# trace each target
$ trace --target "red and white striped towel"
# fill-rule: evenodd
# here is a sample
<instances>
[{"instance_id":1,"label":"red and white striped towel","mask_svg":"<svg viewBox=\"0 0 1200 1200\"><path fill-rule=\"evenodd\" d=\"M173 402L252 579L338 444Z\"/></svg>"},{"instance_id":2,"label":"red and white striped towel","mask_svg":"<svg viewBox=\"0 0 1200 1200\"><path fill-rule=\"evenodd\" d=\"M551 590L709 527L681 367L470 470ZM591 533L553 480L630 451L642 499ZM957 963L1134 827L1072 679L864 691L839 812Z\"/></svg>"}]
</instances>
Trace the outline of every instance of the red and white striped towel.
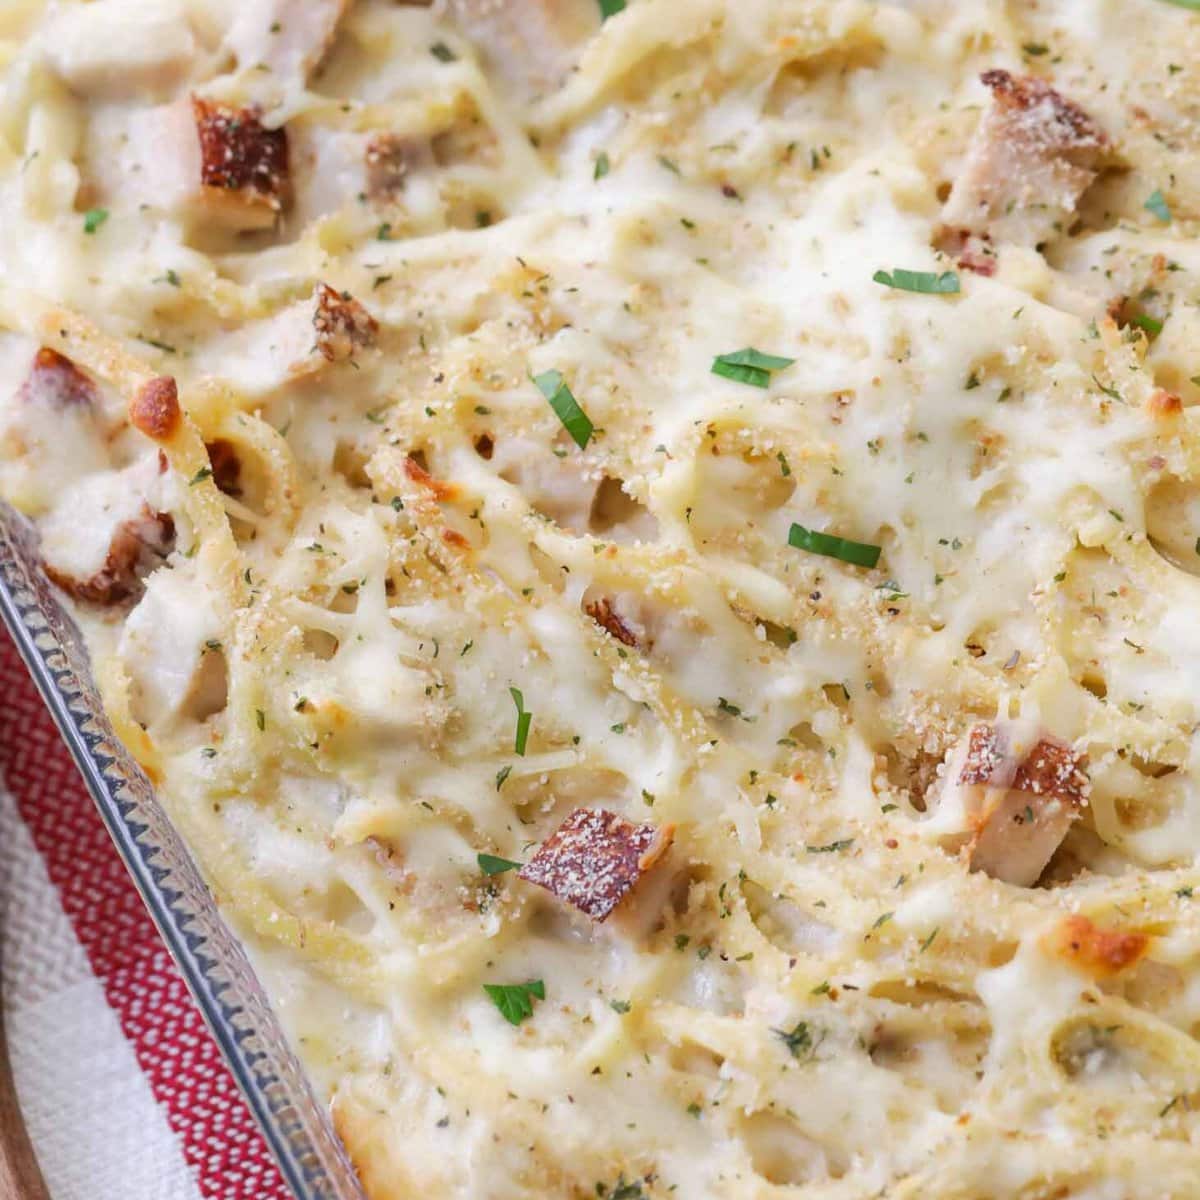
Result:
<instances>
[{"instance_id":1,"label":"red and white striped towel","mask_svg":"<svg viewBox=\"0 0 1200 1200\"><path fill-rule=\"evenodd\" d=\"M26 1122L54 1200L285 1200L290 1196L255 1125L120 860L61 741L14 648L0 632L0 955L5 1023L16 1082Z\"/></svg>"}]
</instances>

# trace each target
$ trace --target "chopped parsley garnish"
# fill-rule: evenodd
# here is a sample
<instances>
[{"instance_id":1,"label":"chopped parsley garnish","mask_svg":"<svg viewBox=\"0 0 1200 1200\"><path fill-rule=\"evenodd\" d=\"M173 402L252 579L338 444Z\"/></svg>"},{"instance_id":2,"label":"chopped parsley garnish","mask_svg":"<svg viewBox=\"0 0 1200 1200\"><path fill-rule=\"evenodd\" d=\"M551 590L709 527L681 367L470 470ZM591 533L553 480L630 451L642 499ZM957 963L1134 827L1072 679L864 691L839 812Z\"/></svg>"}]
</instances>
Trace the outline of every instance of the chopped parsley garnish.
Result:
<instances>
[{"instance_id":1,"label":"chopped parsley garnish","mask_svg":"<svg viewBox=\"0 0 1200 1200\"><path fill-rule=\"evenodd\" d=\"M520 690L510 686L509 691L516 706L517 712L517 720L514 745L514 751L519 756L525 755L528 736L532 718L532 714L524 709L523 696Z\"/></svg>"},{"instance_id":2,"label":"chopped parsley garnish","mask_svg":"<svg viewBox=\"0 0 1200 1200\"><path fill-rule=\"evenodd\" d=\"M626 6L626 0L599 0L599 4L602 20L606 20L624 10Z\"/></svg>"},{"instance_id":3,"label":"chopped parsley garnish","mask_svg":"<svg viewBox=\"0 0 1200 1200\"><path fill-rule=\"evenodd\" d=\"M516 1026L533 1014L533 999L544 1000L545 996L544 982L540 980L532 980L525 983L511 985L483 984L484 990L500 1012L509 1023Z\"/></svg>"},{"instance_id":4,"label":"chopped parsley garnish","mask_svg":"<svg viewBox=\"0 0 1200 1200\"><path fill-rule=\"evenodd\" d=\"M495 855L484 853L477 853L477 863L483 875L492 876L502 874L510 870L518 869L524 864Z\"/></svg>"},{"instance_id":5,"label":"chopped parsley garnish","mask_svg":"<svg viewBox=\"0 0 1200 1200\"><path fill-rule=\"evenodd\" d=\"M792 365L794 359L762 353L750 346L740 350L718 356L713 360L711 372L719 376L765 389L770 385L772 373Z\"/></svg>"},{"instance_id":6,"label":"chopped parsley garnish","mask_svg":"<svg viewBox=\"0 0 1200 1200\"><path fill-rule=\"evenodd\" d=\"M586 448L594 430L593 424L579 405L559 371L551 369L532 378L534 382L557 415L571 437L581 450Z\"/></svg>"},{"instance_id":7,"label":"chopped parsley garnish","mask_svg":"<svg viewBox=\"0 0 1200 1200\"><path fill-rule=\"evenodd\" d=\"M1145 314L1140 314L1132 318L1131 324L1132 324L1144 330L1151 336L1156 336L1162 332L1164 321Z\"/></svg>"},{"instance_id":8,"label":"chopped parsley garnish","mask_svg":"<svg viewBox=\"0 0 1200 1200\"><path fill-rule=\"evenodd\" d=\"M1144 203L1143 207L1154 215L1162 222L1167 223L1171 221L1171 211L1161 189L1156 188Z\"/></svg>"},{"instance_id":9,"label":"chopped parsley garnish","mask_svg":"<svg viewBox=\"0 0 1200 1200\"><path fill-rule=\"evenodd\" d=\"M834 853L843 851L851 847L854 843L854 838L848 838L834 841L824 845L818 846L810 846L806 847L806 851L811 854L826 853Z\"/></svg>"},{"instance_id":10,"label":"chopped parsley garnish","mask_svg":"<svg viewBox=\"0 0 1200 1200\"><path fill-rule=\"evenodd\" d=\"M456 61L457 57L451 48L441 41L432 44L429 48L432 55L442 63L448 63Z\"/></svg>"},{"instance_id":11,"label":"chopped parsley garnish","mask_svg":"<svg viewBox=\"0 0 1200 1200\"><path fill-rule=\"evenodd\" d=\"M928 950L939 933L940 927L935 927L925 939L921 943L920 949L922 953Z\"/></svg>"},{"instance_id":12,"label":"chopped parsley garnish","mask_svg":"<svg viewBox=\"0 0 1200 1200\"><path fill-rule=\"evenodd\" d=\"M595 160L593 176L595 180L599 180L605 177L610 171L610 162L609 157L606 151L601 150L598 154Z\"/></svg>"},{"instance_id":13,"label":"chopped parsley garnish","mask_svg":"<svg viewBox=\"0 0 1200 1200\"><path fill-rule=\"evenodd\" d=\"M793 547L855 565L872 568L877 565L881 552L881 547L807 529L799 524L793 523L789 531L788 542Z\"/></svg>"},{"instance_id":14,"label":"chopped parsley garnish","mask_svg":"<svg viewBox=\"0 0 1200 1200\"><path fill-rule=\"evenodd\" d=\"M85 234L94 234L109 217L109 209L97 207L88 210L84 215L83 227Z\"/></svg>"},{"instance_id":15,"label":"chopped parsley garnish","mask_svg":"<svg viewBox=\"0 0 1200 1200\"><path fill-rule=\"evenodd\" d=\"M1039 43L1026 43L1021 46L1024 53L1032 57L1038 57L1049 53L1049 46Z\"/></svg>"},{"instance_id":16,"label":"chopped parsley garnish","mask_svg":"<svg viewBox=\"0 0 1200 1200\"><path fill-rule=\"evenodd\" d=\"M875 282L894 289L926 294L954 294L960 291L959 277L956 272L949 271L941 273L914 271L895 267L891 272L878 269L872 277Z\"/></svg>"},{"instance_id":17,"label":"chopped parsley garnish","mask_svg":"<svg viewBox=\"0 0 1200 1200\"><path fill-rule=\"evenodd\" d=\"M193 486L213 476L213 470L209 467L203 467L194 474L189 481L189 485Z\"/></svg>"},{"instance_id":18,"label":"chopped parsley garnish","mask_svg":"<svg viewBox=\"0 0 1200 1200\"><path fill-rule=\"evenodd\" d=\"M615 999L610 1001L610 1007L617 1013L623 1015L629 1013L632 1007L630 1002Z\"/></svg>"},{"instance_id":19,"label":"chopped parsley garnish","mask_svg":"<svg viewBox=\"0 0 1200 1200\"><path fill-rule=\"evenodd\" d=\"M510 775L512 768L510 763L497 772L495 782L496 790L499 791Z\"/></svg>"},{"instance_id":20,"label":"chopped parsley garnish","mask_svg":"<svg viewBox=\"0 0 1200 1200\"><path fill-rule=\"evenodd\" d=\"M742 716L742 709L738 706L730 702L723 697L718 697L718 710L722 713L736 717Z\"/></svg>"},{"instance_id":21,"label":"chopped parsley garnish","mask_svg":"<svg viewBox=\"0 0 1200 1200\"><path fill-rule=\"evenodd\" d=\"M257 727L260 732L265 731L266 723L266 719L264 711L260 709L255 710L256 723Z\"/></svg>"},{"instance_id":22,"label":"chopped parsley garnish","mask_svg":"<svg viewBox=\"0 0 1200 1200\"><path fill-rule=\"evenodd\" d=\"M800 1021L790 1030L773 1029L772 1032L781 1039L793 1058L799 1058L804 1054L811 1055L814 1048L812 1036L807 1022Z\"/></svg>"}]
</instances>

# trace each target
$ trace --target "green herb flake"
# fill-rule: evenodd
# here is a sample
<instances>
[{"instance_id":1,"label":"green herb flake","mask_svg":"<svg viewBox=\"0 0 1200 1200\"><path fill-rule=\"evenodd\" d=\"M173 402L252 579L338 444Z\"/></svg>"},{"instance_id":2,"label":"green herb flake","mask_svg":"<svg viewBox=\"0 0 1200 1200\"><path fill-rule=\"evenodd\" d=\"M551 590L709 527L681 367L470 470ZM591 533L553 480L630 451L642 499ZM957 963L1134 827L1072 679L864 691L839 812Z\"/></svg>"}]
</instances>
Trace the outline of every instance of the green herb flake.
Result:
<instances>
[{"instance_id":1,"label":"green herb flake","mask_svg":"<svg viewBox=\"0 0 1200 1200\"><path fill-rule=\"evenodd\" d=\"M264 711L260 709L255 709L255 716L257 728L260 732L265 731L266 723L266 719Z\"/></svg>"},{"instance_id":2,"label":"green herb flake","mask_svg":"<svg viewBox=\"0 0 1200 1200\"><path fill-rule=\"evenodd\" d=\"M1169 206L1161 190L1156 188L1143 204L1143 208L1151 213L1163 223L1170 223L1172 215Z\"/></svg>"},{"instance_id":3,"label":"green herb flake","mask_svg":"<svg viewBox=\"0 0 1200 1200\"><path fill-rule=\"evenodd\" d=\"M509 691L517 710L517 721L515 733L514 750L518 756L525 756L529 731L532 719L532 714L524 709L523 696L520 690L510 686Z\"/></svg>"},{"instance_id":4,"label":"green herb flake","mask_svg":"<svg viewBox=\"0 0 1200 1200\"><path fill-rule=\"evenodd\" d=\"M477 853L477 863L481 872L488 877L501 874L514 869L518 869L524 864L495 855L484 853Z\"/></svg>"},{"instance_id":5,"label":"green herb flake","mask_svg":"<svg viewBox=\"0 0 1200 1200\"><path fill-rule=\"evenodd\" d=\"M610 1001L610 1007L617 1013L621 1015L628 1014L631 1010L631 1002L615 999Z\"/></svg>"},{"instance_id":6,"label":"green herb flake","mask_svg":"<svg viewBox=\"0 0 1200 1200\"><path fill-rule=\"evenodd\" d=\"M697 1119L701 1116L702 1110L701 1106L697 1102L693 1102L688 1105L686 1110L690 1116Z\"/></svg>"},{"instance_id":7,"label":"green herb flake","mask_svg":"<svg viewBox=\"0 0 1200 1200\"><path fill-rule=\"evenodd\" d=\"M83 227L85 234L94 234L108 220L110 213L106 208L98 207L88 210L84 215Z\"/></svg>"},{"instance_id":8,"label":"green herb flake","mask_svg":"<svg viewBox=\"0 0 1200 1200\"><path fill-rule=\"evenodd\" d=\"M599 5L602 21L609 19L624 10L626 6L626 0L599 0Z\"/></svg>"},{"instance_id":9,"label":"green herb flake","mask_svg":"<svg viewBox=\"0 0 1200 1200\"><path fill-rule=\"evenodd\" d=\"M533 1014L533 999L545 1000L545 989L543 980L531 980L525 983L509 985L495 984L483 984L484 990L500 1012L510 1024L517 1026Z\"/></svg>"},{"instance_id":10,"label":"green herb flake","mask_svg":"<svg viewBox=\"0 0 1200 1200\"><path fill-rule=\"evenodd\" d=\"M940 273L913 271L895 267L891 272L879 270L872 277L875 282L894 289L926 294L954 294L960 292L960 286L958 274L951 271Z\"/></svg>"},{"instance_id":11,"label":"green herb flake","mask_svg":"<svg viewBox=\"0 0 1200 1200\"><path fill-rule=\"evenodd\" d=\"M451 48L442 41L439 41L432 44L429 48L431 54L439 61L443 63L450 63L456 61L457 57Z\"/></svg>"},{"instance_id":12,"label":"green herb flake","mask_svg":"<svg viewBox=\"0 0 1200 1200\"><path fill-rule=\"evenodd\" d=\"M193 486L206 480L214 476L211 467L203 467L194 474L189 481L189 486Z\"/></svg>"},{"instance_id":13,"label":"green herb flake","mask_svg":"<svg viewBox=\"0 0 1200 1200\"><path fill-rule=\"evenodd\" d=\"M580 450L586 449L594 430L594 425L580 406L559 371L552 369L533 377L533 381L550 405Z\"/></svg>"},{"instance_id":14,"label":"green herb flake","mask_svg":"<svg viewBox=\"0 0 1200 1200\"><path fill-rule=\"evenodd\" d=\"M877 565L881 552L881 547L844 538L808 529L794 522L789 531L788 544L798 549L833 558L854 565L873 568Z\"/></svg>"},{"instance_id":15,"label":"green herb flake","mask_svg":"<svg viewBox=\"0 0 1200 1200\"><path fill-rule=\"evenodd\" d=\"M1025 54L1032 57L1039 57L1049 53L1049 47L1044 44L1038 43L1026 43L1022 45L1022 49Z\"/></svg>"},{"instance_id":16,"label":"green herb flake","mask_svg":"<svg viewBox=\"0 0 1200 1200\"><path fill-rule=\"evenodd\" d=\"M1163 320L1158 319L1146 314L1140 314L1132 318L1131 323L1147 332L1152 338L1161 333L1164 325Z\"/></svg>"},{"instance_id":17,"label":"green herb flake","mask_svg":"<svg viewBox=\"0 0 1200 1200\"><path fill-rule=\"evenodd\" d=\"M802 1055L811 1054L813 1047L812 1036L807 1022L800 1021L790 1030L773 1029L772 1031L784 1044L793 1058L799 1059Z\"/></svg>"},{"instance_id":18,"label":"green herb flake","mask_svg":"<svg viewBox=\"0 0 1200 1200\"><path fill-rule=\"evenodd\" d=\"M940 927L935 927L927 937L922 942L919 950L923 953L929 949L939 932Z\"/></svg>"},{"instance_id":19,"label":"green herb flake","mask_svg":"<svg viewBox=\"0 0 1200 1200\"><path fill-rule=\"evenodd\" d=\"M794 363L794 359L763 353L749 346L737 351L717 356L710 367L713 374L738 382L765 389L770 385L772 373L786 368Z\"/></svg>"},{"instance_id":20,"label":"green herb flake","mask_svg":"<svg viewBox=\"0 0 1200 1200\"><path fill-rule=\"evenodd\" d=\"M495 780L495 785L497 792L501 789L511 773L512 768L511 763L502 768L497 774Z\"/></svg>"},{"instance_id":21,"label":"green herb flake","mask_svg":"<svg viewBox=\"0 0 1200 1200\"><path fill-rule=\"evenodd\" d=\"M608 175L610 170L610 162L608 154L605 150L601 150L597 155L594 166L593 177L597 181Z\"/></svg>"},{"instance_id":22,"label":"green herb flake","mask_svg":"<svg viewBox=\"0 0 1200 1200\"><path fill-rule=\"evenodd\" d=\"M806 852L811 854L828 853L838 853L846 850L853 846L855 838L849 838L834 841L820 846L810 846L806 847Z\"/></svg>"}]
</instances>

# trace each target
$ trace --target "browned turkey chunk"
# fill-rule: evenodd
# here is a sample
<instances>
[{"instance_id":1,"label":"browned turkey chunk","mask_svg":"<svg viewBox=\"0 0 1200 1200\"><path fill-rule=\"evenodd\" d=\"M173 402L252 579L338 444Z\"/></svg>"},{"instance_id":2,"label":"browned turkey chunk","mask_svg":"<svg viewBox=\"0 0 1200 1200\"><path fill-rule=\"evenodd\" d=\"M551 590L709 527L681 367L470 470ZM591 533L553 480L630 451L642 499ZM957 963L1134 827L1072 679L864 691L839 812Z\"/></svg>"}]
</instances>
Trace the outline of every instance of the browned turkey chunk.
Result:
<instances>
[{"instance_id":1,"label":"browned turkey chunk","mask_svg":"<svg viewBox=\"0 0 1200 1200\"><path fill-rule=\"evenodd\" d=\"M339 292L324 283L317 283L314 296L315 304L312 321L316 334L316 348L327 361L337 361L348 358L358 349L368 347L373 343L378 330L378 323L361 304L347 292Z\"/></svg>"},{"instance_id":2,"label":"browned turkey chunk","mask_svg":"<svg viewBox=\"0 0 1200 1200\"><path fill-rule=\"evenodd\" d=\"M137 516L120 524L114 532L104 564L100 571L86 579L79 579L46 563L42 564L46 575L57 585L77 600L104 606L112 606L138 599L142 594L144 577L163 562L174 547L175 527L173 519L168 513L154 512L144 504Z\"/></svg>"},{"instance_id":3,"label":"browned turkey chunk","mask_svg":"<svg viewBox=\"0 0 1200 1200\"><path fill-rule=\"evenodd\" d=\"M246 215L257 214L257 224L271 224L286 204L289 179L287 135L285 129L269 129L262 124L257 108L236 108L193 95L191 105L200 148L200 182L208 198L219 207L234 206Z\"/></svg>"},{"instance_id":4,"label":"browned turkey chunk","mask_svg":"<svg viewBox=\"0 0 1200 1200\"><path fill-rule=\"evenodd\" d=\"M20 390L22 400L46 405L59 410L75 407L92 407L98 399L94 383L70 359L49 348L43 347L36 354Z\"/></svg>"},{"instance_id":5,"label":"browned turkey chunk","mask_svg":"<svg viewBox=\"0 0 1200 1200\"><path fill-rule=\"evenodd\" d=\"M957 755L956 777L951 781L963 790L964 807L971 834L968 846L970 869L1016 885L1033 886L1085 803L1089 784L1084 758L1058 740L1039 735L1031 745L1019 743L1006 729L994 724L978 724L969 731L964 752Z\"/></svg>"},{"instance_id":6,"label":"browned turkey chunk","mask_svg":"<svg viewBox=\"0 0 1200 1200\"><path fill-rule=\"evenodd\" d=\"M637 636L614 609L608 598L600 597L585 604L585 611L593 620L621 643L630 647L636 647L638 643Z\"/></svg>"},{"instance_id":7,"label":"browned turkey chunk","mask_svg":"<svg viewBox=\"0 0 1200 1200\"><path fill-rule=\"evenodd\" d=\"M383 131L372 136L367 145L365 156L368 197L377 203L394 200L403 189L409 174L412 170L433 161L432 149L427 139L409 137Z\"/></svg>"},{"instance_id":8,"label":"browned turkey chunk","mask_svg":"<svg viewBox=\"0 0 1200 1200\"><path fill-rule=\"evenodd\" d=\"M1093 181L1110 143L1103 130L1079 107L1042 80L1029 76L1017 77L1002 69L985 71L980 78L992 92L992 102L980 120L961 171L941 216L946 227L958 236L985 235L995 240L1034 245L1046 239L1061 222L1073 213L1082 194Z\"/></svg>"},{"instance_id":9,"label":"browned turkey chunk","mask_svg":"<svg viewBox=\"0 0 1200 1200\"><path fill-rule=\"evenodd\" d=\"M150 379L140 386L129 406L129 418L132 425L145 435L157 441L169 441L180 427L182 419L175 379L169 376L159 376Z\"/></svg>"},{"instance_id":10,"label":"browned turkey chunk","mask_svg":"<svg viewBox=\"0 0 1200 1200\"><path fill-rule=\"evenodd\" d=\"M636 825L607 810L582 808L574 810L519 872L521 878L542 887L597 922L604 922L650 868L661 859L673 840L673 826Z\"/></svg>"}]
</instances>

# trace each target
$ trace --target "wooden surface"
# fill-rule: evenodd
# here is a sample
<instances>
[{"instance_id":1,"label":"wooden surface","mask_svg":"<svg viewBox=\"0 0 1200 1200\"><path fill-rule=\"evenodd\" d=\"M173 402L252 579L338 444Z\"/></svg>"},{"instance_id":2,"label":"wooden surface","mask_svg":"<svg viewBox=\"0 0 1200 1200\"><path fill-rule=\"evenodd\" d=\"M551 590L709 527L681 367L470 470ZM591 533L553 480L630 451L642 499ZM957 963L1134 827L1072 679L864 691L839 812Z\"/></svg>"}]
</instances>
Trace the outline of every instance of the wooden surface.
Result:
<instances>
[{"instance_id":1,"label":"wooden surface","mask_svg":"<svg viewBox=\"0 0 1200 1200\"><path fill-rule=\"evenodd\" d=\"M14 1088L4 1032L3 1015L0 1010L0 1200L50 1200L34 1152L27 1135Z\"/></svg>"}]
</instances>

